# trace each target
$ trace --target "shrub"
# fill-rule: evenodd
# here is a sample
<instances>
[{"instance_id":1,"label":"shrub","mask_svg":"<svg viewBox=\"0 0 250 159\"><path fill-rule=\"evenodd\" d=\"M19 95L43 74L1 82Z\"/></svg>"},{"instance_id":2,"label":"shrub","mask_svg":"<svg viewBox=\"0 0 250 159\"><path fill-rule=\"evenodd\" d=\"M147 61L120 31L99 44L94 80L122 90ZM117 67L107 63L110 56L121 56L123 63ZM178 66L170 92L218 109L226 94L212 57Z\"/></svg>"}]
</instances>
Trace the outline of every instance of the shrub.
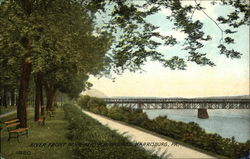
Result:
<instances>
[{"instance_id":1,"label":"shrub","mask_svg":"<svg viewBox=\"0 0 250 159\"><path fill-rule=\"evenodd\" d=\"M140 126L144 126L149 120L147 115L145 114L147 113L131 113L130 118L128 120L129 123L134 124Z\"/></svg>"},{"instance_id":2,"label":"shrub","mask_svg":"<svg viewBox=\"0 0 250 159\"><path fill-rule=\"evenodd\" d=\"M77 101L77 103L80 107L81 105L81 108L89 110L90 109L96 111L96 107L101 106L103 107L99 109L104 109L106 108L102 108L105 106L106 106L106 105L103 99L98 98L94 97L91 97L87 95L83 95L85 96L80 96ZM96 113L98 113L97 111Z\"/></svg>"},{"instance_id":3,"label":"shrub","mask_svg":"<svg viewBox=\"0 0 250 159\"><path fill-rule=\"evenodd\" d=\"M123 110L119 107L110 107L112 108L108 109L108 113L107 116L111 118L116 120L120 120L125 121L126 117L126 115L124 111L125 110Z\"/></svg>"},{"instance_id":4,"label":"shrub","mask_svg":"<svg viewBox=\"0 0 250 159\"><path fill-rule=\"evenodd\" d=\"M82 96L80 96L77 101L77 104L83 108L87 108L88 110L89 106L88 108L88 103L90 99L90 96L86 95Z\"/></svg>"},{"instance_id":5,"label":"shrub","mask_svg":"<svg viewBox=\"0 0 250 159\"><path fill-rule=\"evenodd\" d=\"M108 111L109 110L105 107L107 106L96 106L94 107L90 107L90 109L89 110L95 113L103 115L107 115Z\"/></svg>"},{"instance_id":6,"label":"shrub","mask_svg":"<svg viewBox=\"0 0 250 159\"><path fill-rule=\"evenodd\" d=\"M106 105L103 99L92 97L91 96L87 104L90 109L90 107L99 106L106 106Z\"/></svg>"},{"instance_id":7,"label":"shrub","mask_svg":"<svg viewBox=\"0 0 250 159\"><path fill-rule=\"evenodd\" d=\"M68 129L69 129L68 137L72 142L76 146L72 146L75 156L75 158L99 159L160 159L155 155L151 155L150 152L146 151L143 149L132 144L127 138L122 136L106 127L100 124L100 123L84 114L76 107L72 105L64 105L65 112L65 116L69 121L70 125Z\"/></svg>"}]
</instances>

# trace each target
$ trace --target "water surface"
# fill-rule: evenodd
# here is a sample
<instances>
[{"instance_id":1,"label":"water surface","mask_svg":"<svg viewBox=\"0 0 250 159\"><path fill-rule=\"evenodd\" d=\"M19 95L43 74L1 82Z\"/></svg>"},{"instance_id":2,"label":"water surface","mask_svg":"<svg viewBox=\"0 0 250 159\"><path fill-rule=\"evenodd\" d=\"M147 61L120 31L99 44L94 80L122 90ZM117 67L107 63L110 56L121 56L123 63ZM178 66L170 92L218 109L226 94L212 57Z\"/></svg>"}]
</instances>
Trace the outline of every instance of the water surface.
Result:
<instances>
[{"instance_id":1,"label":"water surface","mask_svg":"<svg viewBox=\"0 0 250 159\"><path fill-rule=\"evenodd\" d=\"M250 110L244 109L208 109L209 119L201 119L197 118L197 113L198 111L194 109L180 109L182 110L173 109L169 110L165 109L158 109L156 110L144 110L147 114L150 119L156 118L158 116L162 115L166 115L170 119L186 122L186 123L191 122L195 122L197 123L208 132L217 133L226 138L231 138L233 135L237 141L241 142L245 142L250 139Z\"/></svg>"}]
</instances>

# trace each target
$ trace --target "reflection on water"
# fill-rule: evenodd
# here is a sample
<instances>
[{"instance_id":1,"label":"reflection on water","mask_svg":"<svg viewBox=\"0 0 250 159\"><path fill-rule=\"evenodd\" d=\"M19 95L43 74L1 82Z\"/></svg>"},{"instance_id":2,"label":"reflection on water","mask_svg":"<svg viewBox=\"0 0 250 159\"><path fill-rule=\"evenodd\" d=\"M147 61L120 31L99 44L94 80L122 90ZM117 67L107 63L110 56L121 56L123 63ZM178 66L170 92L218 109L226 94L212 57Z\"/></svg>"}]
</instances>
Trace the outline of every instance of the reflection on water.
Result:
<instances>
[{"instance_id":1,"label":"reflection on water","mask_svg":"<svg viewBox=\"0 0 250 159\"><path fill-rule=\"evenodd\" d=\"M233 135L237 141L241 142L245 142L250 139L250 110L242 109L208 109L209 119L201 119L197 118L197 112L199 111L192 109L186 109L178 110L174 109L168 110L165 109L161 110L157 109L159 110L144 110L144 112L146 112L150 119L152 119L158 116L162 115L167 115L169 119L177 120L180 121L187 122L187 123L192 121L197 123L208 132L218 133L219 134L223 137L227 138L231 138Z\"/></svg>"}]
</instances>

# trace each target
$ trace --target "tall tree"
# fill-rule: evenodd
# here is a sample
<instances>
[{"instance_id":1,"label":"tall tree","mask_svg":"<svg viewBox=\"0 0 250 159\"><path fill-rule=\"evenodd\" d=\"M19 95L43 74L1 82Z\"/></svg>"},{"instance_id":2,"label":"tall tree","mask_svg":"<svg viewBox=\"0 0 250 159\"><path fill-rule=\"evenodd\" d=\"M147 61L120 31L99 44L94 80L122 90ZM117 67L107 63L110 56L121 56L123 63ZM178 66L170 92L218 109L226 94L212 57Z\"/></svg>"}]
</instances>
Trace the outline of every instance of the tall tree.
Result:
<instances>
[{"instance_id":1,"label":"tall tree","mask_svg":"<svg viewBox=\"0 0 250 159\"><path fill-rule=\"evenodd\" d=\"M31 1L28 0L15 2L6 0L1 5L1 12L3 12L1 18L3 26L9 28L8 32L2 30L3 37L1 45L4 50L16 50L13 52L8 53L8 57L5 59L12 58L20 62L20 69L21 73L19 91L18 109L17 113L22 127L27 127L27 121L26 114L29 80L31 73L42 73L48 76L45 84L47 92L48 102L52 103L56 89L54 81L58 81L58 79L50 79L49 76L52 72L58 75L57 71L62 70L66 72L64 74L72 72L85 74L90 72L94 73L105 63L104 60L105 50L99 47L104 47L98 43L108 43L102 37L103 34L93 36L93 21L85 6L85 8L76 1ZM13 55L20 53L17 57ZM94 47L99 46L94 51L94 49Z\"/></svg>"},{"instance_id":2,"label":"tall tree","mask_svg":"<svg viewBox=\"0 0 250 159\"><path fill-rule=\"evenodd\" d=\"M141 69L141 66L149 59L162 63L163 65L172 69L185 69L187 60L197 64L215 66L215 64L207 57L207 53L200 51L204 46L204 42L211 40L211 35L206 35L203 29L203 24L201 21L192 19L192 14L197 10L203 11L206 14L202 5L195 0L196 5L183 5L183 2L179 0L147 0L140 5L136 4L132 1L126 0L117 1L111 0L90 1L64 0L45 1L37 0L16 0L18 1L5 0L0 7L0 21L1 27L0 31L1 35L0 40L1 57L6 56L4 59L18 61L21 73L19 89L18 114L22 127L27 127L26 118L27 97L28 91L30 73L43 73L46 79L47 85L49 89L56 89L57 82L60 83L66 73L76 75L81 73L85 75L107 73L111 70L117 73L121 73L125 70L135 71ZM168 8L171 12L171 16L167 16L166 19L173 22L174 27L188 36L185 38L184 49L188 51L186 59L175 55L167 59L163 53L156 51L157 47L164 45L178 45L176 38L170 35L165 37L156 31L158 27L146 21L146 18L150 15L156 14L161 7ZM231 29L236 29L241 26L249 24L249 5L244 1L237 0L235 1L231 0L227 1L221 0L220 3L214 1L214 5L229 5L235 8L235 11L231 13L226 17L219 17L214 23L219 27L218 22L224 25L228 25L230 29L222 30L223 36L224 34L230 35L236 32ZM234 43L234 39L229 36L223 39L224 43L218 45L219 52L231 58L240 58L241 53L232 49L228 49L227 45ZM98 23L94 21L97 11L103 14L107 14L107 25L98 29ZM155 39L161 39L163 42ZM110 51L107 51L112 45Z\"/></svg>"}]
</instances>

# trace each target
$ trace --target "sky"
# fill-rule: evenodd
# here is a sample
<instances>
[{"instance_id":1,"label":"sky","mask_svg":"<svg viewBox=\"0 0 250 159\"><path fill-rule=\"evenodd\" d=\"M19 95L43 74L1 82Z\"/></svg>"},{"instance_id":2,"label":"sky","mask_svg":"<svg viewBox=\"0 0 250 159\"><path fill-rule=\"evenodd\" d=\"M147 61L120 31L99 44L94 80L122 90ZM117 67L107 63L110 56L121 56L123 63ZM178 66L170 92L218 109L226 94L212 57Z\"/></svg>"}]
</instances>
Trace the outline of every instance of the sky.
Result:
<instances>
[{"instance_id":1,"label":"sky","mask_svg":"<svg viewBox=\"0 0 250 159\"><path fill-rule=\"evenodd\" d=\"M212 41L208 42L203 50L209 54L207 55L216 65L215 67L203 66L199 66L193 63L188 63L188 66L186 70L171 70L168 68L164 68L160 63L148 61L143 68L144 72L140 73L140 72L133 73L126 71L121 75L116 75L115 83L110 79L103 77L99 79L93 76L90 77L89 81L93 84L92 88L100 91L110 97L115 96L119 96L168 97L197 97L220 96L249 95L249 28L248 26L241 27L238 32L234 37L237 43L232 46L232 48L243 53L242 59L231 59L219 54L217 47L221 37L221 33L217 26L204 14L200 11L196 11L193 16L194 19L199 19L206 24L204 24L204 30L213 37ZM173 26L163 18L170 13L167 9L162 9L158 14L150 17L147 20L160 27L158 30L161 34L166 35L172 34L180 41L184 40L185 36L183 33L169 29ZM214 19L219 15L226 15L224 14L233 9L229 7L220 8L212 6L209 1L204 1L200 4L208 9L205 10L208 15ZM166 52L167 56L181 55L184 51L179 47L160 46L157 51ZM185 1L186 4L194 4L194 1Z\"/></svg>"}]
</instances>

